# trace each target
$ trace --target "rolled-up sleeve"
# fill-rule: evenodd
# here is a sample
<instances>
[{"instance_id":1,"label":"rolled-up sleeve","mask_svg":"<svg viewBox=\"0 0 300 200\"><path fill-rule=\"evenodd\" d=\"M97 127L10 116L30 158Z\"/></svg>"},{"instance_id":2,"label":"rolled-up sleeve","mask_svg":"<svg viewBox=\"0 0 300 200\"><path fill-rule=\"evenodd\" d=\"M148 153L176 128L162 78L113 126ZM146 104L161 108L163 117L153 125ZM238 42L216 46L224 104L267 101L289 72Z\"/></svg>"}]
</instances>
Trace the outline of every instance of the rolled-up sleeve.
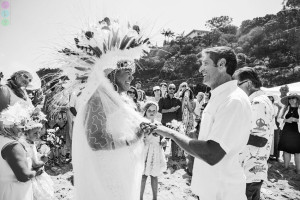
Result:
<instances>
[{"instance_id":1,"label":"rolled-up sleeve","mask_svg":"<svg viewBox=\"0 0 300 200\"><path fill-rule=\"evenodd\" d=\"M232 99L222 105L221 105L213 119L212 124L211 131L207 140L212 140L218 143L227 154L238 146L242 144L246 145L249 138L250 133L251 121L251 113L250 109L246 110L241 101L236 99ZM249 132L247 132L245 136L245 126L249 126Z\"/></svg>"}]
</instances>

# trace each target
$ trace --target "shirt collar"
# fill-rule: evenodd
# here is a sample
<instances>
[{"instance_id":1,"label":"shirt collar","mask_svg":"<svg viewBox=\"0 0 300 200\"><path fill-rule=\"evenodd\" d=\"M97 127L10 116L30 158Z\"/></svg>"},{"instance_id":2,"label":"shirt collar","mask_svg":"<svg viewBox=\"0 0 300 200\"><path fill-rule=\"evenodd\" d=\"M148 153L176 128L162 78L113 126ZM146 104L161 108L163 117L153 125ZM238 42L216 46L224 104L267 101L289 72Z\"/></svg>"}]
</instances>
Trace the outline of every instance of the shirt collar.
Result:
<instances>
[{"instance_id":1,"label":"shirt collar","mask_svg":"<svg viewBox=\"0 0 300 200\"><path fill-rule=\"evenodd\" d=\"M237 88L237 80L233 80L226 82L218 86L218 87L211 91L211 95L212 97L217 96L224 91L230 88Z\"/></svg>"},{"instance_id":2,"label":"shirt collar","mask_svg":"<svg viewBox=\"0 0 300 200\"><path fill-rule=\"evenodd\" d=\"M264 95L266 93L264 91L260 90L257 91L253 93L249 96L250 101L253 101L254 98L258 96Z\"/></svg>"}]
</instances>

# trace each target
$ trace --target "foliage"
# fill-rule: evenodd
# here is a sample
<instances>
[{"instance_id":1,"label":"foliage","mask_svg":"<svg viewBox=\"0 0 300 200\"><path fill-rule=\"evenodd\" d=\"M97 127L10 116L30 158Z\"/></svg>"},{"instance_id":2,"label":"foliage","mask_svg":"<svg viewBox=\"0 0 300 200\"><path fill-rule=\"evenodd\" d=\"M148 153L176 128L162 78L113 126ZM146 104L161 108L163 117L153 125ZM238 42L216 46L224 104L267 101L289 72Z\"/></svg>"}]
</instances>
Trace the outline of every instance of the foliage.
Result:
<instances>
[{"instance_id":1,"label":"foliage","mask_svg":"<svg viewBox=\"0 0 300 200\"><path fill-rule=\"evenodd\" d=\"M210 20L207 21L205 25L206 26L210 28L211 29L219 29L227 26L231 24L232 20L232 18L228 16L222 16L218 17L214 17Z\"/></svg>"}]
</instances>

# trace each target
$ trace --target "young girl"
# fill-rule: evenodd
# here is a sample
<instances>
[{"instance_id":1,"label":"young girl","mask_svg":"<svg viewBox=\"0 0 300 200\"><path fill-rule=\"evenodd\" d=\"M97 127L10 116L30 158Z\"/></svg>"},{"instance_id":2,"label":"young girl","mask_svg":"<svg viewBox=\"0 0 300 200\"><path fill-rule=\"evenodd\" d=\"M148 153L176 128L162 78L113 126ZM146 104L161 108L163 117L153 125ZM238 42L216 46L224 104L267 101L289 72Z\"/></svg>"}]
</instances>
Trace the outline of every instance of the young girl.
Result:
<instances>
[{"instance_id":1,"label":"young girl","mask_svg":"<svg viewBox=\"0 0 300 200\"><path fill-rule=\"evenodd\" d=\"M140 197L141 200L143 199L143 195L147 178L150 174L151 178L151 184L153 195L153 200L156 200L157 198L158 181L158 177L166 168L166 162L164 154L162 148L160 140L160 136L152 133L153 134L147 135L145 137L145 149L144 153L145 157L145 165L144 172L142 178ZM148 101L150 102L145 102L144 111L144 117L145 117L150 120L150 122L158 125L160 123L154 120L158 110L158 106L157 103Z\"/></svg>"},{"instance_id":2,"label":"young girl","mask_svg":"<svg viewBox=\"0 0 300 200\"><path fill-rule=\"evenodd\" d=\"M29 130L26 133L26 139L25 137L26 142L23 142L24 145L31 159L32 167L34 169L43 168L44 165L47 160L47 154L50 150L42 152L45 154L41 155L37 152L37 149L35 143L38 140L39 136L38 130L39 129L36 128ZM49 175L45 172L44 171L41 175L34 178L32 178L32 184L34 200L53 200L55 199L54 194L53 183Z\"/></svg>"}]
</instances>

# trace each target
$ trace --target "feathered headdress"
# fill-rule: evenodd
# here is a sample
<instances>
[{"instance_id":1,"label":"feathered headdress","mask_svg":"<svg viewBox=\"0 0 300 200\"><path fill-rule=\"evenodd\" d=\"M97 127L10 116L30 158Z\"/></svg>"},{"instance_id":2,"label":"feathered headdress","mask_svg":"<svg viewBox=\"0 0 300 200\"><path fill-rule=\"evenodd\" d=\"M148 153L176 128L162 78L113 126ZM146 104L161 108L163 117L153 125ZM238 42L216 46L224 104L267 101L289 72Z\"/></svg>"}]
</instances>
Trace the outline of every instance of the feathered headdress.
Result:
<instances>
[{"instance_id":1,"label":"feathered headdress","mask_svg":"<svg viewBox=\"0 0 300 200\"><path fill-rule=\"evenodd\" d=\"M64 48L58 51L59 52L57 61L57 65L62 71L59 76L54 76L56 77L50 81L52 82L64 76L69 76L68 84L61 84L61 88L52 98L50 105L63 105L66 98L65 96L70 93L79 86L82 87L84 81L82 80L88 79L92 76L98 75L103 73L105 77L110 76L110 80L114 82L114 74L119 69L130 69L133 73L135 70L135 60L138 59L150 50L149 47L150 43L148 38L145 38L139 27L135 25L131 26L129 23L123 24L116 20L112 21L108 18L105 19L92 26L91 26L80 32L76 38L74 38L74 44L68 48ZM51 112L55 112L55 106L51 109L47 109Z\"/></svg>"}]
</instances>

